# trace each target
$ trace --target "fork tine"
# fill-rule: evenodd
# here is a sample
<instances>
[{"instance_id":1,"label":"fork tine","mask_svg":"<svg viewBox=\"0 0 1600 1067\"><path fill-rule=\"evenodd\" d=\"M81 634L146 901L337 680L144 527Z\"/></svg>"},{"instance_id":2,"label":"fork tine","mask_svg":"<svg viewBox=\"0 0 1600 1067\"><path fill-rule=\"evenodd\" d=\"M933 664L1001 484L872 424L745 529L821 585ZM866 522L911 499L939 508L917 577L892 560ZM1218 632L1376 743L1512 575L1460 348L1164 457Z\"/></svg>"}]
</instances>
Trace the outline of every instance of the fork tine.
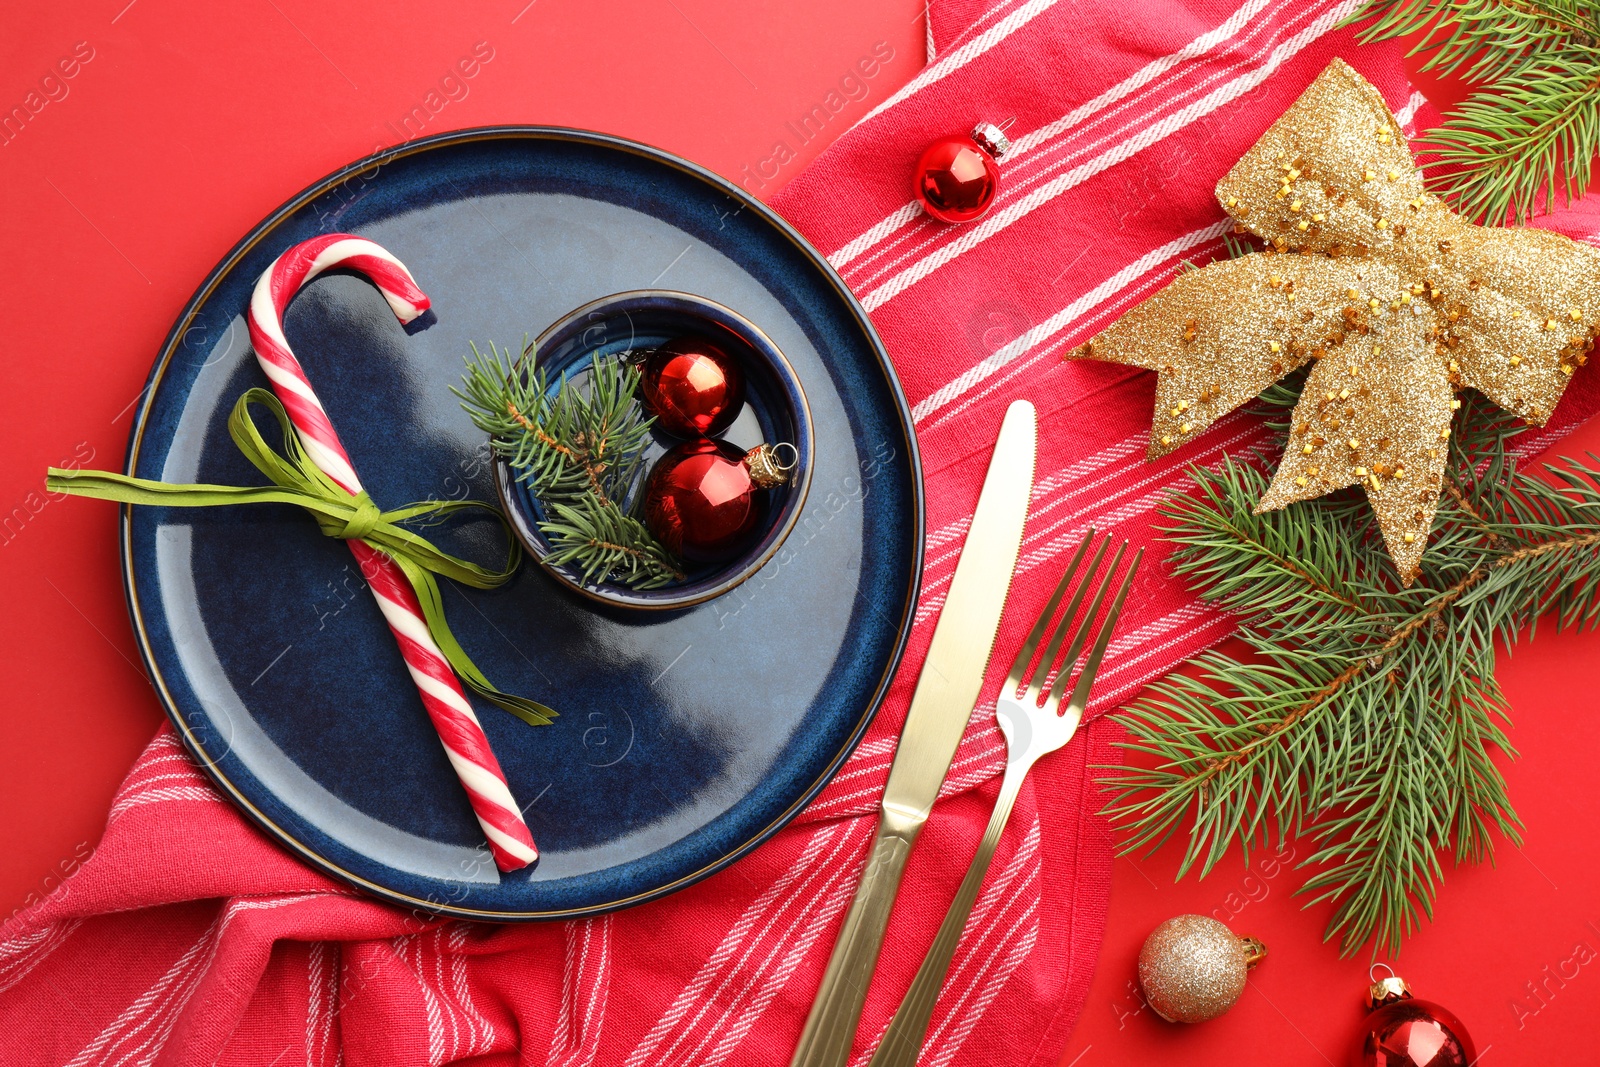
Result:
<instances>
[{"instance_id":1,"label":"fork tine","mask_svg":"<svg viewBox=\"0 0 1600 1067\"><path fill-rule=\"evenodd\" d=\"M1092 583L1094 576L1098 571L1110 538L1106 537L1100 541L1085 576L1061 617L1061 622L1054 632L1029 683L1029 698L1036 700L1062 645L1066 638L1068 628L1075 618L1086 591ZM1080 633L1083 627L1081 623L1077 628Z\"/></svg>"},{"instance_id":2,"label":"fork tine","mask_svg":"<svg viewBox=\"0 0 1600 1067\"><path fill-rule=\"evenodd\" d=\"M1067 566L1060 581L1021 648L1008 675L1003 692L1013 695L1021 684L1022 678L1065 591L1095 534L1092 526Z\"/></svg>"},{"instance_id":3,"label":"fork tine","mask_svg":"<svg viewBox=\"0 0 1600 1067\"><path fill-rule=\"evenodd\" d=\"M1091 687L1122 609L1136 571L1142 559L1142 547L1136 553L1102 625L1089 658L1073 691L1068 707L1068 715L1075 711L1081 714L1086 704Z\"/></svg>"},{"instance_id":4,"label":"fork tine","mask_svg":"<svg viewBox=\"0 0 1600 1067\"><path fill-rule=\"evenodd\" d=\"M1087 609L1070 645L1061 660L1061 668L1052 688L1058 695L1051 708L1059 704L1059 694L1066 684L1071 670L1089 637L1091 627L1103 604L1128 544L1125 540L1118 548L1109 566L1102 576L1090 605ZM1089 582L1085 580L1084 587L1088 586ZM1106 544L1110 541L1109 535Z\"/></svg>"}]
</instances>

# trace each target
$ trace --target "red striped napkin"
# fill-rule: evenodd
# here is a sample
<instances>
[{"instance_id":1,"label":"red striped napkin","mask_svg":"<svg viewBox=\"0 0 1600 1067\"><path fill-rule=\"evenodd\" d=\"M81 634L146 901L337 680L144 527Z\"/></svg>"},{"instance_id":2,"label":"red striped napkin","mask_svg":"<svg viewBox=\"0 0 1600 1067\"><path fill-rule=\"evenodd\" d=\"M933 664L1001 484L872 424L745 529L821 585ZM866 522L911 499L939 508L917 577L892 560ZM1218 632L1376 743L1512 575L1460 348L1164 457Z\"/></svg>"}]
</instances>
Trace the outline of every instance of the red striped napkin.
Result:
<instances>
[{"instance_id":1,"label":"red striped napkin","mask_svg":"<svg viewBox=\"0 0 1600 1067\"><path fill-rule=\"evenodd\" d=\"M1005 405L1020 395L1039 406L1043 429L1034 508L999 646L1002 660L1041 605L1065 554L1091 522L1150 548L1141 582L1103 672L1094 709L1102 710L1229 631L1229 620L1200 606L1167 574L1151 511L1191 462L1210 463L1264 440L1257 424L1235 416L1161 464L1142 460L1154 377L1059 356L1168 280L1180 262L1215 256L1225 224L1212 185L1336 54L1379 86L1408 128L1435 118L1406 82L1394 46L1358 47L1334 26L1355 0L1152 0L1136 10L1104 0L947 0L933 8L934 61L784 190L776 205L828 253L880 326L914 408L927 474L929 537L924 594L905 667L872 731L835 781L786 831L735 867L666 900L600 919L521 927L429 922L356 896L305 869L262 838L201 777L168 731L156 738L116 796L102 846L58 892L0 929L0 1061L47 1064L438 1064L457 1061L559 1065L764 1065L787 1063L859 871L894 744ZM1104 926L1112 844L1085 767L1114 757L1104 721L1039 766L1022 795L935 1015L923 1065L1054 1064L1082 1006ZM858 1040L855 1065L869 1056L935 928L989 812L1003 751L990 714L977 714L911 868ZM911 166L928 140L1015 115L999 205L983 222L953 229L927 220L910 203ZM1593 372L1580 379L1542 443L1595 408ZM1600 230L1600 211L1585 203L1555 221L1577 237Z\"/></svg>"}]
</instances>

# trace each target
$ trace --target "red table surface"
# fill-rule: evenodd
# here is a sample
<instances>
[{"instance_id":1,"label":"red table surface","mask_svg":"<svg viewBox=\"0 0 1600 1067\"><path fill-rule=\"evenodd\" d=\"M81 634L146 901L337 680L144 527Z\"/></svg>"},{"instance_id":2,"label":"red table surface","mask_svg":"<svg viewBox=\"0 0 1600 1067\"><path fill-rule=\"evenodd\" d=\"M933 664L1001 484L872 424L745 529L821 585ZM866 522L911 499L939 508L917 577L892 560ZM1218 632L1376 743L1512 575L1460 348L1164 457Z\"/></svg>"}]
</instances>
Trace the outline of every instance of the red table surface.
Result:
<instances>
[{"instance_id":1,"label":"red table surface","mask_svg":"<svg viewBox=\"0 0 1600 1067\"><path fill-rule=\"evenodd\" d=\"M94 848L115 786L162 716L141 669L122 601L112 506L44 498L43 468L66 460L119 469L135 400L166 331L195 286L241 234L293 192L347 161L422 133L497 123L547 123L600 129L664 146L770 196L849 123L913 75L923 61L921 0L818 0L802 5L726 0L643 0L605 5L562 0L431 6L274 0L223 6L152 0L102 0L86 5L12 5L0 43L0 110L28 102L38 114L0 144L0 290L8 298L0 411L0 652L11 680L0 788L0 907L15 908L50 889ZM1544 632L1503 660L1499 676L1514 708L1518 760L1506 765L1513 799L1528 828L1520 850L1502 842L1497 865L1449 870L1435 921L1410 939L1398 967L1422 994L1450 1006L1471 1027L1486 1065L1577 1063L1600 1010L1600 808L1589 765L1600 739L1590 682L1600 636ZM1292 858L1227 863L1205 880L1174 882L1175 848L1149 859L1117 860L1109 925L1090 1001L1062 1063L1342 1063L1359 1023L1367 960L1342 960L1320 940L1326 909L1301 910ZM1140 942L1157 921L1186 911L1213 914L1268 941L1272 952L1231 1014L1197 1029L1167 1026L1144 1010L1130 983ZM771 159L789 118L808 111L880 40L895 50L866 97L757 189L752 176ZM1600 420L1557 449L1568 454L1600 446ZM1424 78L1418 83L1438 101L1459 97L1460 87ZM473 78L440 83L469 56L480 60Z\"/></svg>"}]
</instances>

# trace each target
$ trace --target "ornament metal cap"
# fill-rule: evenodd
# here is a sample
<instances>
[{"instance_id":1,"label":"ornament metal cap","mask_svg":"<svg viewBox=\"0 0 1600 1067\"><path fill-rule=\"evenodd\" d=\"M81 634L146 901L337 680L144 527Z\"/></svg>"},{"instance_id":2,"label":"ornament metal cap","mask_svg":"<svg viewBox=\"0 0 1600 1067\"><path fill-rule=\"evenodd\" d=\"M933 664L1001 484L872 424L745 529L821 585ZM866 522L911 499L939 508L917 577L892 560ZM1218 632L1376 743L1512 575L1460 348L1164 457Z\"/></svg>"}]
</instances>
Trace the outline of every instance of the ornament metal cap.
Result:
<instances>
[{"instance_id":1,"label":"ornament metal cap","mask_svg":"<svg viewBox=\"0 0 1600 1067\"><path fill-rule=\"evenodd\" d=\"M787 483L798 462L798 451L793 444L783 442L776 445L763 444L749 450L744 458L752 483L763 489L771 488ZM779 449L788 449L791 456L787 463L779 458Z\"/></svg>"},{"instance_id":2,"label":"ornament metal cap","mask_svg":"<svg viewBox=\"0 0 1600 1067\"><path fill-rule=\"evenodd\" d=\"M1366 998L1367 1008L1372 1009L1398 1000L1411 998L1412 994L1407 983L1385 964L1379 963L1373 965L1369 970L1369 979L1373 983L1369 988ZM1380 968L1388 972L1386 977L1379 979L1375 972Z\"/></svg>"},{"instance_id":3,"label":"ornament metal cap","mask_svg":"<svg viewBox=\"0 0 1600 1067\"><path fill-rule=\"evenodd\" d=\"M998 125L985 122L978 124L971 133L971 139L997 161L1010 152L1013 146L1005 131L1015 122L1015 118L1010 118Z\"/></svg>"}]
</instances>

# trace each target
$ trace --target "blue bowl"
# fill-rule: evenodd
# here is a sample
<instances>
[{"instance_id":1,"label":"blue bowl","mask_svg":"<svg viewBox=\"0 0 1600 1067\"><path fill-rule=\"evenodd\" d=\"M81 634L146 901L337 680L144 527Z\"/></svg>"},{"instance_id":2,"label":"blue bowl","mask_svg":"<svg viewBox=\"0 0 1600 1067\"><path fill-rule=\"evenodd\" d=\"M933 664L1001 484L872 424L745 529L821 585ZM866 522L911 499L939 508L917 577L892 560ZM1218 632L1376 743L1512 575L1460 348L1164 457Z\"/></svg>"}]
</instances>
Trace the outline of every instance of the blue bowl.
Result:
<instances>
[{"instance_id":1,"label":"blue bowl","mask_svg":"<svg viewBox=\"0 0 1600 1067\"><path fill-rule=\"evenodd\" d=\"M731 590L759 571L776 554L798 520L809 488L813 466L813 433L805 394L791 365L773 342L749 320L717 302L687 293L663 290L633 290L598 299L567 314L539 334L531 348L553 391L569 376L580 382L593 356L620 357L624 352L650 349L687 333L705 336L720 344L744 369L746 382L744 409L719 438L745 451L763 443L791 443L797 452L794 471L788 484L769 489L765 519L747 550L729 562L690 567L686 580L665 587L642 591L619 584L587 582L578 567L550 564L551 543L539 527L547 513L530 486L503 459L497 462L496 485L505 510L520 541L548 573L575 592L594 601L633 609L672 610L703 603ZM654 430L645 457L646 468L681 439Z\"/></svg>"}]
</instances>

